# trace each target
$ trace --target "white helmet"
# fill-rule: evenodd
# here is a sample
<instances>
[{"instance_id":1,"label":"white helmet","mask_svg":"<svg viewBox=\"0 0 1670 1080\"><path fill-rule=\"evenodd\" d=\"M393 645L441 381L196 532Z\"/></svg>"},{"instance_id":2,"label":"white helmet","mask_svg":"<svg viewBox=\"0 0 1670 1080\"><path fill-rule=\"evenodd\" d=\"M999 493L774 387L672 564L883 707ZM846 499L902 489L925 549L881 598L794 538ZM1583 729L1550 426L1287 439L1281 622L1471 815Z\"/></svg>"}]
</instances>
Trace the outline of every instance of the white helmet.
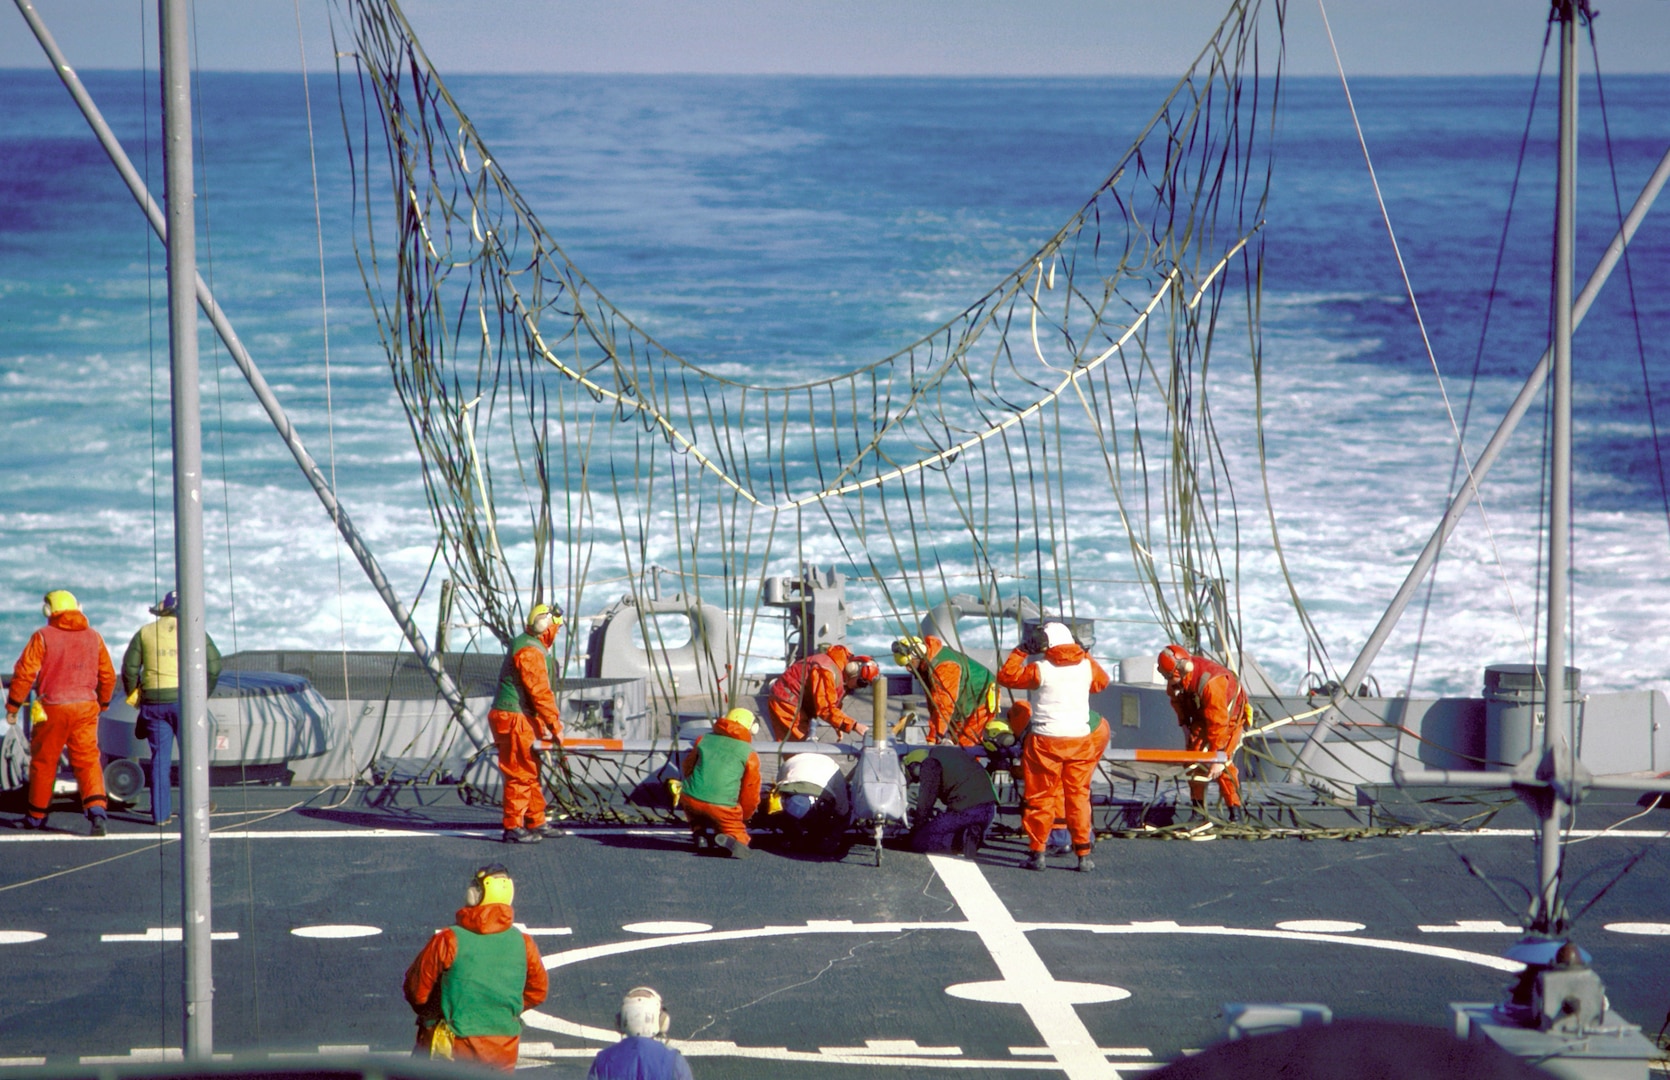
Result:
<instances>
[{"instance_id":1,"label":"white helmet","mask_svg":"<svg viewBox=\"0 0 1670 1080\"><path fill-rule=\"evenodd\" d=\"M654 989L646 987L636 987L627 992L617 1016L617 1026L622 1033L630 1037L665 1038L670 1026L670 1016L664 1008L661 997Z\"/></svg>"}]
</instances>

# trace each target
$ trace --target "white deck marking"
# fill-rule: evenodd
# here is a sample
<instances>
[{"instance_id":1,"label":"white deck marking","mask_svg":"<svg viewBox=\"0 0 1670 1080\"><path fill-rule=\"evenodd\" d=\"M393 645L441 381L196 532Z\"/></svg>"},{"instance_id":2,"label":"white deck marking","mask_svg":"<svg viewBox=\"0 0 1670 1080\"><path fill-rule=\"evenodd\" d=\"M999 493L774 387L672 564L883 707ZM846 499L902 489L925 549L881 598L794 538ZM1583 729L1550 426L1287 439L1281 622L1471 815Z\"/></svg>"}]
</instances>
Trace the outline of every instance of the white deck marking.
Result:
<instances>
[{"instance_id":1,"label":"white deck marking","mask_svg":"<svg viewBox=\"0 0 1670 1080\"><path fill-rule=\"evenodd\" d=\"M102 934L100 938L101 942L114 943L152 943L181 942L183 933L179 926L172 927L151 927L141 934ZM211 932L211 939L217 941L237 940L239 936L235 931Z\"/></svg>"},{"instance_id":2,"label":"white deck marking","mask_svg":"<svg viewBox=\"0 0 1670 1080\"><path fill-rule=\"evenodd\" d=\"M572 929L568 927L529 927L522 923L519 922L512 924L523 933L531 937L552 936L568 936L572 934Z\"/></svg>"},{"instance_id":3,"label":"white deck marking","mask_svg":"<svg viewBox=\"0 0 1670 1080\"><path fill-rule=\"evenodd\" d=\"M1616 922L1603 925L1603 929L1617 933L1631 935L1660 936L1670 935L1670 924L1649 922Z\"/></svg>"},{"instance_id":4,"label":"white deck marking","mask_svg":"<svg viewBox=\"0 0 1670 1080\"><path fill-rule=\"evenodd\" d=\"M945 994L965 1000L1005 1004L1023 1004L1028 991L1007 980L998 980L956 984L945 988ZM1131 995L1129 990L1104 984L1058 981L1056 985L1062 999L1074 1005L1103 1003L1128 999Z\"/></svg>"},{"instance_id":5,"label":"white deck marking","mask_svg":"<svg viewBox=\"0 0 1670 1080\"><path fill-rule=\"evenodd\" d=\"M1521 926L1511 926L1498 920L1458 920L1452 924L1421 924L1416 927L1422 933L1487 933L1519 934L1524 932Z\"/></svg>"},{"instance_id":6,"label":"white deck marking","mask_svg":"<svg viewBox=\"0 0 1670 1080\"><path fill-rule=\"evenodd\" d=\"M1056 981L1028 939L1026 933L988 883L977 863L931 854L926 857L996 964L1005 982L1015 985L1023 1009L1070 1080L1102 1080L1118 1076L1074 1009L1071 995Z\"/></svg>"},{"instance_id":7,"label":"white deck marking","mask_svg":"<svg viewBox=\"0 0 1670 1080\"><path fill-rule=\"evenodd\" d=\"M699 922L677 921L649 921L626 924L621 927L624 932L647 935L704 933L712 929L712 925Z\"/></svg>"},{"instance_id":8,"label":"white deck marking","mask_svg":"<svg viewBox=\"0 0 1670 1080\"><path fill-rule=\"evenodd\" d=\"M0 945L20 944L43 940L47 934L34 931L0 930Z\"/></svg>"},{"instance_id":9,"label":"white deck marking","mask_svg":"<svg viewBox=\"0 0 1670 1080\"><path fill-rule=\"evenodd\" d=\"M345 828L250 830L214 830L212 840L322 840L403 838L420 839L452 838L497 841L503 832L499 826L487 828L417 829L367 828ZM132 841L178 843L178 834L155 832L113 832L103 838L90 838L83 834L50 831L45 833L11 833L0 835L0 844L19 843L85 842L95 839L111 842ZM1475 829L1454 831L1434 830L1410 834L1406 839L1439 838L1451 841L1466 839L1531 838L1538 834L1529 829ZM563 837L614 836L662 837L688 834L688 829L680 825L660 828L612 827L567 829L562 832ZM1561 835L1582 839L1670 840L1663 830L1627 830L1577 829Z\"/></svg>"},{"instance_id":10,"label":"white deck marking","mask_svg":"<svg viewBox=\"0 0 1670 1080\"><path fill-rule=\"evenodd\" d=\"M383 933L382 928L373 926L344 924L323 924L298 927L292 929L290 933L295 936L316 939L341 939L377 936Z\"/></svg>"},{"instance_id":11,"label":"white deck marking","mask_svg":"<svg viewBox=\"0 0 1670 1080\"><path fill-rule=\"evenodd\" d=\"M44 1057L0 1057L0 1068L44 1066L48 1060Z\"/></svg>"},{"instance_id":12,"label":"white deck marking","mask_svg":"<svg viewBox=\"0 0 1670 1080\"><path fill-rule=\"evenodd\" d=\"M857 1054L868 1054L880 1056L894 1056L905 1055L931 1057L957 1057L963 1054L962 1048L955 1046L921 1046L912 1039L902 1040L871 1040L866 1040L863 1048L844 1047L818 1047L818 1053L826 1055L847 1056Z\"/></svg>"},{"instance_id":13,"label":"white deck marking","mask_svg":"<svg viewBox=\"0 0 1670 1080\"><path fill-rule=\"evenodd\" d=\"M1106 934L1131 935L1168 934L1256 938L1297 942L1316 942L1377 949L1469 963L1495 970L1516 974L1525 967L1522 963L1501 957L1441 946L1387 939L1354 937L1340 934L1204 925L1185 925L1167 921L1137 922L1121 925L1064 923L1048 924L1023 924L1026 930L1067 930Z\"/></svg>"},{"instance_id":14,"label":"white deck marking","mask_svg":"<svg viewBox=\"0 0 1670 1080\"><path fill-rule=\"evenodd\" d=\"M79 1064L128 1064L136 1062L175 1062L184 1060L183 1051L178 1047L143 1047L131 1049L127 1055L92 1055L80 1057Z\"/></svg>"},{"instance_id":15,"label":"white deck marking","mask_svg":"<svg viewBox=\"0 0 1670 1080\"><path fill-rule=\"evenodd\" d=\"M1314 933L1352 933L1365 929L1365 925L1356 922L1316 919L1312 920L1292 920L1276 923L1278 929L1297 932Z\"/></svg>"},{"instance_id":16,"label":"white deck marking","mask_svg":"<svg viewBox=\"0 0 1670 1080\"><path fill-rule=\"evenodd\" d=\"M1421 943L1321 933L1211 925L1186 926L1170 919L1121 924L1017 923L1019 931L1062 930L1108 935L1177 935L1246 938L1370 948L1466 963L1515 974L1524 966L1498 956ZM543 955L544 967L552 971L598 959L663 948L818 934L850 935L935 930L969 933L978 929L970 922L855 923L849 920L810 920L806 924L636 938ZM1056 1060L1019 1061L880 1054L870 1051L819 1053L767 1046L740 1046L732 1040L709 1040L674 1040L670 1043L687 1057L726 1057L792 1063L851 1064L870 1068L890 1066L918 1069L958 1069L1060 1071ZM535 1009L521 1015L526 1028L607 1045L621 1038L614 1030L588 1025ZM564 1047L540 1056L562 1059L590 1058L596 1049ZM1157 1062L1125 1062L1109 1065L1119 1076L1158 1068ZM1096 1048L1099 1055L1151 1057L1151 1052L1141 1048ZM1013 1055L1054 1058L1054 1049L1010 1048ZM523 1043L525 1056L537 1044Z\"/></svg>"},{"instance_id":17,"label":"white deck marking","mask_svg":"<svg viewBox=\"0 0 1670 1080\"><path fill-rule=\"evenodd\" d=\"M1103 1047L1098 1050L1105 1055L1113 1057L1152 1057L1152 1052L1149 1048L1131 1047ZM1017 1056L1046 1056L1051 1054L1049 1047L1016 1047L1012 1046L1008 1048L1010 1054Z\"/></svg>"}]
</instances>

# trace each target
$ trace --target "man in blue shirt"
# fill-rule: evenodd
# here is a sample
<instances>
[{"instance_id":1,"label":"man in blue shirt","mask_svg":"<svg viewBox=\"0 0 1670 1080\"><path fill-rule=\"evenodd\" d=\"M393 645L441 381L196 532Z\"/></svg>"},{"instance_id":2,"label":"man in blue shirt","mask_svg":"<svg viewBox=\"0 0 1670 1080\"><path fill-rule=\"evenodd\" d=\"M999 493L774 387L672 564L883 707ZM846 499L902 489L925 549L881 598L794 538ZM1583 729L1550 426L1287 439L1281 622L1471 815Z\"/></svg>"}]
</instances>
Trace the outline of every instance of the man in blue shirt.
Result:
<instances>
[{"instance_id":1,"label":"man in blue shirt","mask_svg":"<svg viewBox=\"0 0 1670 1080\"><path fill-rule=\"evenodd\" d=\"M649 987L637 987L628 992L617 1015L617 1027L625 1037L619 1042L601 1051L594 1059L586 1080L692 1080L692 1075L684 1056L664 1043L671 1022L659 994Z\"/></svg>"}]
</instances>

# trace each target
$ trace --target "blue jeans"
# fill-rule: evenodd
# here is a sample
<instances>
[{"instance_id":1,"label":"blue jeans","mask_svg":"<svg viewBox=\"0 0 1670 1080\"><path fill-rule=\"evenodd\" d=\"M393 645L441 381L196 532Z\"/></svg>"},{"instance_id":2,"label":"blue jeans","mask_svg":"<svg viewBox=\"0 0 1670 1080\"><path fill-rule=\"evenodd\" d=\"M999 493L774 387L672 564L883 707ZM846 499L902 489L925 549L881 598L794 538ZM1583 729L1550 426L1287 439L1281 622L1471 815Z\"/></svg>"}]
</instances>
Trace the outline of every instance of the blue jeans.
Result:
<instances>
[{"instance_id":1,"label":"blue jeans","mask_svg":"<svg viewBox=\"0 0 1670 1080\"><path fill-rule=\"evenodd\" d=\"M171 815L170 773L174 745L178 735L179 719L178 703L149 703L140 706L141 718L148 729L147 740L152 754L146 768L146 780L151 793L151 808L153 823L160 824Z\"/></svg>"},{"instance_id":2,"label":"blue jeans","mask_svg":"<svg viewBox=\"0 0 1670 1080\"><path fill-rule=\"evenodd\" d=\"M956 843L957 836L965 829L973 827L982 838L995 816L997 807L995 802L953 811L945 811L916 826L910 834L911 849L918 852L950 851Z\"/></svg>"}]
</instances>

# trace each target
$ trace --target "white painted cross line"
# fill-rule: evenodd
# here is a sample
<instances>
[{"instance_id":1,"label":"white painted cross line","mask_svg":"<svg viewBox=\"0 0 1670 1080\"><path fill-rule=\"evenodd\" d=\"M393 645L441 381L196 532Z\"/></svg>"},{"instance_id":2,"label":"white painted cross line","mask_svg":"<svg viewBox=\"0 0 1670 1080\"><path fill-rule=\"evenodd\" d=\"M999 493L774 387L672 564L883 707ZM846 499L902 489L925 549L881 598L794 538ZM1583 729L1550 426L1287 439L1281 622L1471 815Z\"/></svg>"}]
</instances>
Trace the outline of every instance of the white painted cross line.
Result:
<instances>
[{"instance_id":1,"label":"white painted cross line","mask_svg":"<svg viewBox=\"0 0 1670 1080\"><path fill-rule=\"evenodd\" d=\"M182 931L180 927L151 927L141 934L102 934L100 938L101 942L116 943L155 943L178 942L182 941ZM211 932L211 940L220 941L237 940L239 936L235 931Z\"/></svg>"},{"instance_id":2,"label":"white painted cross line","mask_svg":"<svg viewBox=\"0 0 1670 1080\"><path fill-rule=\"evenodd\" d=\"M43 932L34 931L0 930L0 945L20 944L43 940L46 936Z\"/></svg>"},{"instance_id":3,"label":"white painted cross line","mask_svg":"<svg viewBox=\"0 0 1670 1080\"><path fill-rule=\"evenodd\" d=\"M43 1057L0 1057L0 1068L21 1067L33 1067L45 1065L47 1058Z\"/></svg>"},{"instance_id":4,"label":"white painted cross line","mask_svg":"<svg viewBox=\"0 0 1670 1080\"><path fill-rule=\"evenodd\" d=\"M325 924L305 926L293 928L290 932L293 936L314 939L346 939L376 936L383 933L382 929L374 926L346 924Z\"/></svg>"},{"instance_id":5,"label":"white painted cross line","mask_svg":"<svg viewBox=\"0 0 1670 1080\"><path fill-rule=\"evenodd\" d=\"M568 927L530 927L523 923L517 922L514 926L529 937L555 936L568 936L572 934L572 929Z\"/></svg>"},{"instance_id":6,"label":"white painted cross line","mask_svg":"<svg viewBox=\"0 0 1670 1080\"><path fill-rule=\"evenodd\" d=\"M1100 1052L1111 1057L1152 1057L1152 1052L1149 1048L1133 1047L1101 1047ZM1008 1048L1010 1054L1016 1056L1048 1056L1051 1052L1048 1047L1018 1047L1012 1046Z\"/></svg>"},{"instance_id":7,"label":"white painted cross line","mask_svg":"<svg viewBox=\"0 0 1670 1080\"><path fill-rule=\"evenodd\" d=\"M1523 933L1523 927L1511 926L1498 920L1459 920L1452 924L1419 924L1417 928L1421 933L1485 933L1518 934Z\"/></svg>"},{"instance_id":8,"label":"white painted cross line","mask_svg":"<svg viewBox=\"0 0 1670 1080\"><path fill-rule=\"evenodd\" d=\"M1005 982L1013 984L1023 1009L1070 1080L1104 1080L1118 1077L1073 1007L1070 994L1054 978L1020 926L983 875L977 863L930 854L929 861L999 969Z\"/></svg>"},{"instance_id":9,"label":"white painted cross line","mask_svg":"<svg viewBox=\"0 0 1670 1080\"><path fill-rule=\"evenodd\" d=\"M926 1047L920 1046L913 1040L880 1040L868 1039L863 1048L849 1047L818 1047L818 1053L828 1055L852 1056L857 1055L900 1056L958 1057L963 1054L962 1048L956 1046Z\"/></svg>"},{"instance_id":10,"label":"white painted cross line","mask_svg":"<svg viewBox=\"0 0 1670 1080\"><path fill-rule=\"evenodd\" d=\"M136 1062L178 1062L184 1060L182 1049L177 1047L142 1047L131 1049L127 1055L94 1055L79 1057L79 1064L124 1064Z\"/></svg>"}]
</instances>

